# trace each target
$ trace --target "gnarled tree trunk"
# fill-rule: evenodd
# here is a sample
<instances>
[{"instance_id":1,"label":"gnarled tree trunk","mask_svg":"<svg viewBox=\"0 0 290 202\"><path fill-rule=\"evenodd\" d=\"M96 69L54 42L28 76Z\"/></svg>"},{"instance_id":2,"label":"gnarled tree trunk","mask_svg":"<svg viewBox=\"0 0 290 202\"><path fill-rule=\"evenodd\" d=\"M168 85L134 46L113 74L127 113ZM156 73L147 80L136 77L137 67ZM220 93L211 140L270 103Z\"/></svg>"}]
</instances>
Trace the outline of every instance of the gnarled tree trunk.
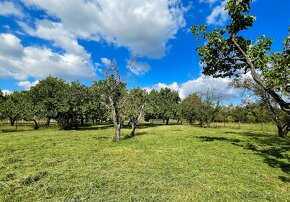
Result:
<instances>
[{"instance_id":1,"label":"gnarled tree trunk","mask_svg":"<svg viewBox=\"0 0 290 202\"><path fill-rule=\"evenodd\" d=\"M122 123L121 119L120 114L117 107L115 102L114 101L112 97L109 97L110 105L112 113L112 115L115 131L115 140L118 141L120 140L121 134L121 127Z\"/></svg>"}]
</instances>

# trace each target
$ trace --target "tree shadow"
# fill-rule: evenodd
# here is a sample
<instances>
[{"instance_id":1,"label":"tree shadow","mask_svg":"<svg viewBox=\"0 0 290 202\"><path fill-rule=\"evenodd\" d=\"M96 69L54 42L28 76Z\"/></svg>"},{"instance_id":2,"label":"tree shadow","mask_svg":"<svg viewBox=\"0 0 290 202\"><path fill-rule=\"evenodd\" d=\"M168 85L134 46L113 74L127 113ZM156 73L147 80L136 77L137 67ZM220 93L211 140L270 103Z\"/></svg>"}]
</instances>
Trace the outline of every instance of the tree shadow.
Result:
<instances>
[{"instance_id":1,"label":"tree shadow","mask_svg":"<svg viewBox=\"0 0 290 202\"><path fill-rule=\"evenodd\" d=\"M109 125L90 125L82 126L77 129L74 129L80 131L84 131L99 130L103 130L111 128L113 128L113 125L111 124L107 124Z\"/></svg>"},{"instance_id":2,"label":"tree shadow","mask_svg":"<svg viewBox=\"0 0 290 202\"><path fill-rule=\"evenodd\" d=\"M147 132L143 131L141 132L135 132L135 135L133 136L129 134L126 135L122 138L125 140L134 138L138 136L142 136L147 134Z\"/></svg>"},{"instance_id":3,"label":"tree shadow","mask_svg":"<svg viewBox=\"0 0 290 202\"><path fill-rule=\"evenodd\" d=\"M200 137L196 137L202 140L204 142L220 141L225 141L233 143L241 142L242 141L238 139L234 139L222 137L216 137L202 136L198 136Z\"/></svg>"},{"instance_id":4,"label":"tree shadow","mask_svg":"<svg viewBox=\"0 0 290 202\"><path fill-rule=\"evenodd\" d=\"M231 134L247 137L247 139L243 140L239 139L222 137L200 136L196 138L202 139L200 140L204 142L215 141L220 141L227 142L233 145L249 150L253 151L257 155L263 157L263 162L269 166L273 168L278 168L285 173L287 177L283 176L279 176L280 180L286 183L290 183L290 158L287 152L290 151L290 138L283 139L270 133L256 132L251 131L249 132L237 132L229 131L224 133L228 135Z\"/></svg>"},{"instance_id":5,"label":"tree shadow","mask_svg":"<svg viewBox=\"0 0 290 202\"><path fill-rule=\"evenodd\" d=\"M31 128L33 129L4 129L0 130L0 132L5 133L13 133L22 132L35 131L35 129Z\"/></svg>"}]
</instances>

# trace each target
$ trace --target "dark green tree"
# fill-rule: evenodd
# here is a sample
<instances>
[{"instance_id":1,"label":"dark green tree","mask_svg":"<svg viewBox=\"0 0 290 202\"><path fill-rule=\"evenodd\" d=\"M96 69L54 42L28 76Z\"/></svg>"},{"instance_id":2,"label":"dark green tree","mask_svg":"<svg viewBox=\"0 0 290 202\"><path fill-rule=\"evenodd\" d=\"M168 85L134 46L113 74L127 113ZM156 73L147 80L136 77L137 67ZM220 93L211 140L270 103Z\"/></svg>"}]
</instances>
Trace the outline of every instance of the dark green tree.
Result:
<instances>
[{"instance_id":1,"label":"dark green tree","mask_svg":"<svg viewBox=\"0 0 290 202\"><path fill-rule=\"evenodd\" d=\"M170 119L176 117L176 116L178 109L178 104L179 104L181 99L180 98L178 92L172 91L171 89L167 88L162 88L160 91L159 95L160 103L159 109L161 118L166 121L166 125L168 125Z\"/></svg>"},{"instance_id":2,"label":"dark green tree","mask_svg":"<svg viewBox=\"0 0 290 202\"><path fill-rule=\"evenodd\" d=\"M59 102L60 104L63 98L63 93L67 88L68 84L63 80L50 76L43 80L42 80L35 86L30 89L32 99L32 103L38 110L37 115L38 113L38 116L46 119L46 126L49 126L51 119L56 119L58 114L59 108Z\"/></svg>"},{"instance_id":3,"label":"dark green tree","mask_svg":"<svg viewBox=\"0 0 290 202\"><path fill-rule=\"evenodd\" d=\"M194 93L185 98L180 104L179 109L180 107L180 113L183 118L188 119L186 120L190 123L188 124L193 124L193 123L197 118L199 110L197 109L202 105L202 101L199 95L195 93Z\"/></svg>"},{"instance_id":4,"label":"dark green tree","mask_svg":"<svg viewBox=\"0 0 290 202\"><path fill-rule=\"evenodd\" d=\"M161 117L160 106L161 108L161 101L159 97L159 92L153 89L148 95L147 103L146 103L144 115L145 121L150 121L152 125L154 120Z\"/></svg>"},{"instance_id":5,"label":"dark green tree","mask_svg":"<svg viewBox=\"0 0 290 202\"><path fill-rule=\"evenodd\" d=\"M109 109L106 104L106 98L103 92L104 90L103 88L105 84L105 81L103 80L99 80L101 81L95 81L91 87L89 87L88 94L89 98L85 105L85 112L86 118L92 120L93 122L93 124L99 121L104 121L107 119L108 115L108 111Z\"/></svg>"},{"instance_id":6,"label":"dark green tree","mask_svg":"<svg viewBox=\"0 0 290 202\"><path fill-rule=\"evenodd\" d=\"M21 92L15 91L11 94L5 95L3 99L4 99L1 106L1 113L4 117L9 119L11 126L14 126L15 122L23 116L23 108L25 105L25 92Z\"/></svg>"},{"instance_id":7,"label":"dark green tree","mask_svg":"<svg viewBox=\"0 0 290 202\"><path fill-rule=\"evenodd\" d=\"M78 129L80 125L84 125L85 113L86 111L85 106L88 101L89 98L88 93L88 88L78 82L72 82L65 88L62 94L62 99L61 101L57 103L57 110L58 108L56 119L57 117L58 124L64 129L71 129L73 128Z\"/></svg>"}]
</instances>

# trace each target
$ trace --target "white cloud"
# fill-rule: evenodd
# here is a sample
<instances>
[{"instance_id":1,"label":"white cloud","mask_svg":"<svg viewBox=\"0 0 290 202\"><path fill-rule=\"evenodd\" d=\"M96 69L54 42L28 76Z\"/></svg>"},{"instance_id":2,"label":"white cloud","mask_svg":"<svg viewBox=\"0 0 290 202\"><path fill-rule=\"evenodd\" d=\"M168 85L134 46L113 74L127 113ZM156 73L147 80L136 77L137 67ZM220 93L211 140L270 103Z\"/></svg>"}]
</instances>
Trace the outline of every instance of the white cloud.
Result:
<instances>
[{"instance_id":1,"label":"white cloud","mask_svg":"<svg viewBox=\"0 0 290 202\"><path fill-rule=\"evenodd\" d=\"M38 84L39 82L39 80L37 80L33 82L27 81L22 81L18 82L18 86L23 87L24 87L25 90L28 90L32 87Z\"/></svg>"},{"instance_id":2,"label":"white cloud","mask_svg":"<svg viewBox=\"0 0 290 202\"><path fill-rule=\"evenodd\" d=\"M184 98L193 93L204 93L208 91L209 90L214 90L218 93L222 93L224 98L225 97L230 97L230 98L238 96L238 90L234 88L229 87L229 82L230 84L231 79L227 78L215 78L208 76L204 76L204 75L196 79L188 81L182 84L179 90L180 98Z\"/></svg>"},{"instance_id":3,"label":"white cloud","mask_svg":"<svg viewBox=\"0 0 290 202\"><path fill-rule=\"evenodd\" d=\"M199 0L200 3L206 3L211 5L217 2L217 0Z\"/></svg>"},{"instance_id":4,"label":"white cloud","mask_svg":"<svg viewBox=\"0 0 290 202\"><path fill-rule=\"evenodd\" d=\"M223 1L221 4L213 8L212 12L211 13L207 18L206 21L208 25L214 25L221 26L225 25L226 22L229 18L228 13L225 9L226 1Z\"/></svg>"},{"instance_id":5,"label":"white cloud","mask_svg":"<svg viewBox=\"0 0 290 202\"><path fill-rule=\"evenodd\" d=\"M158 91L159 91L163 88L168 88L172 90L173 91L179 92L179 88L180 89L178 84L177 82L173 82L173 83L168 85L163 83L160 83L156 84L151 87L145 87L144 89L148 90L146 91L149 92L154 89Z\"/></svg>"},{"instance_id":6,"label":"white cloud","mask_svg":"<svg viewBox=\"0 0 290 202\"><path fill-rule=\"evenodd\" d=\"M8 90L1 90L4 95L9 95L13 93L14 92L12 92Z\"/></svg>"},{"instance_id":7,"label":"white cloud","mask_svg":"<svg viewBox=\"0 0 290 202\"><path fill-rule=\"evenodd\" d=\"M0 2L0 15L5 16L10 16L23 17L24 15L21 9L12 3L13 2L7 1L2 1L4 2Z\"/></svg>"},{"instance_id":8,"label":"white cloud","mask_svg":"<svg viewBox=\"0 0 290 202\"><path fill-rule=\"evenodd\" d=\"M44 39L53 41L55 46L63 49L67 51L66 52L78 55L85 58L85 59L89 59L90 55L87 53L83 47L78 44L77 38L74 34L70 32L65 29L62 23L54 22L53 22L49 20L37 20L35 23L35 29L34 29L30 27L26 24L22 22L19 22L19 25L23 28L25 32L32 36L35 36Z\"/></svg>"},{"instance_id":9,"label":"white cloud","mask_svg":"<svg viewBox=\"0 0 290 202\"><path fill-rule=\"evenodd\" d=\"M127 0L118 1L106 0L43 0L22 0L26 6L44 10L47 14L55 17L59 19L61 23L61 28L75 36L82 39L100 41L105 41L110 44L113 44L119 47L125 47L129 49L132 54L141 54L141 56L146 56L154 58L160 58L165 55L167 48L167 44L169 40L174 38L178 30L185 26L184 13L188 10L182 6L180 0ZM54 35L60 31L59 31L52 34Z\"/></svg>"},{"instance_id":10,"label":"white cloud","mask_svg":"<svg viewBox=\"0 0 290 202\"><path fill-rule=\"evenodd\" d=\"M149 71L151 68L149 64L145 62L139 62L135 61L134 63L133 61L132 67L131 65L130 71L137 75L143 75L148 72L149 72Z\"/></svg>"},{"instance_id":11,"label":"white cloud","mask_svg":"<svg viewBox=\"0 0 290 202\"><path fill-rule=\"evenodd\" d=\"M204 93L208 91L209 90L215 90L218 94L221 93L224 98L234 98L239 96L239 90L236 89L228 86L231 80L228 78L215 78L208 76L201 76L199 78L182 83L180 85L176 82L172 82L174 83L168 85L163 83L159 83L154 85L151 87L144 88L148 91L150 91L153 89L160 91L159 90L166 87L178 92L181 98L183 99L193 93Z\"/></svg>"},{"instance_id":12,"label":"white cloud","mask_svg":"<svg viewBox=\"0 0 290 202\"><path fill-rule=\"evenodd\" d=\"M103 65L108 66L110 66L112 62L110 59L103 57L105 58L101 58L101 63L102 61Z\"/></svg>"},{"instance_id":13,"label":"white cloud","mask_svg":"<svg viewBox=\"0 0 290 202\"><path fill-rule=\"evenodd\" d=\"M91 73L94 72L94 69L90 63L90 62L79 56L74 54L69 53L61 54L53 52L52 50L44 47L36 47L32 46L24 47L21 43L20 39L15 36L11 34L0 34L0 78L12 77L18 80L25 80L29 77L38 78L44 78L49 75L51 75L67 79L86 78L90 78Z\"/></svg>"}]
</instances>

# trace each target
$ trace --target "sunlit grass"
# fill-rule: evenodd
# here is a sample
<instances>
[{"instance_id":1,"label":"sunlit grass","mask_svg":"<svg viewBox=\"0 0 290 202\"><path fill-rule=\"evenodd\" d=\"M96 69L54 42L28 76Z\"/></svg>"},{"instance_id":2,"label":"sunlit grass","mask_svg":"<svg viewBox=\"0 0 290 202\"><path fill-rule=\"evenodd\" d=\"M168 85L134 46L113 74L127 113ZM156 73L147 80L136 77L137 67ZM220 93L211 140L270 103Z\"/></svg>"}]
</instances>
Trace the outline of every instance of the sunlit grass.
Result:
<instances>
[{"instance_id":1,"label":"sunlit grass","mask_svg":"<svg viewBox=\"0 0 290 202\"><path fill-rule=\"evenodd\" d=\"M261 132L251 129L211 128L201 128L185 125L178 125L146 127L137 130L137 136L133 138L126 138L119 142L112 141L113 135L113 128L104 125L96 127L88 127L78 131L64 131L53 128L34 131L0 132L0 200L15 201L19 200L30 201L44 200L61 201L81 200L98 201L253 201L259 200L284 201L290 200L290 139L284 140L269 132ZM129 129L124 129L123 137L129 133Z\"/></svg>"}]
</instances>

